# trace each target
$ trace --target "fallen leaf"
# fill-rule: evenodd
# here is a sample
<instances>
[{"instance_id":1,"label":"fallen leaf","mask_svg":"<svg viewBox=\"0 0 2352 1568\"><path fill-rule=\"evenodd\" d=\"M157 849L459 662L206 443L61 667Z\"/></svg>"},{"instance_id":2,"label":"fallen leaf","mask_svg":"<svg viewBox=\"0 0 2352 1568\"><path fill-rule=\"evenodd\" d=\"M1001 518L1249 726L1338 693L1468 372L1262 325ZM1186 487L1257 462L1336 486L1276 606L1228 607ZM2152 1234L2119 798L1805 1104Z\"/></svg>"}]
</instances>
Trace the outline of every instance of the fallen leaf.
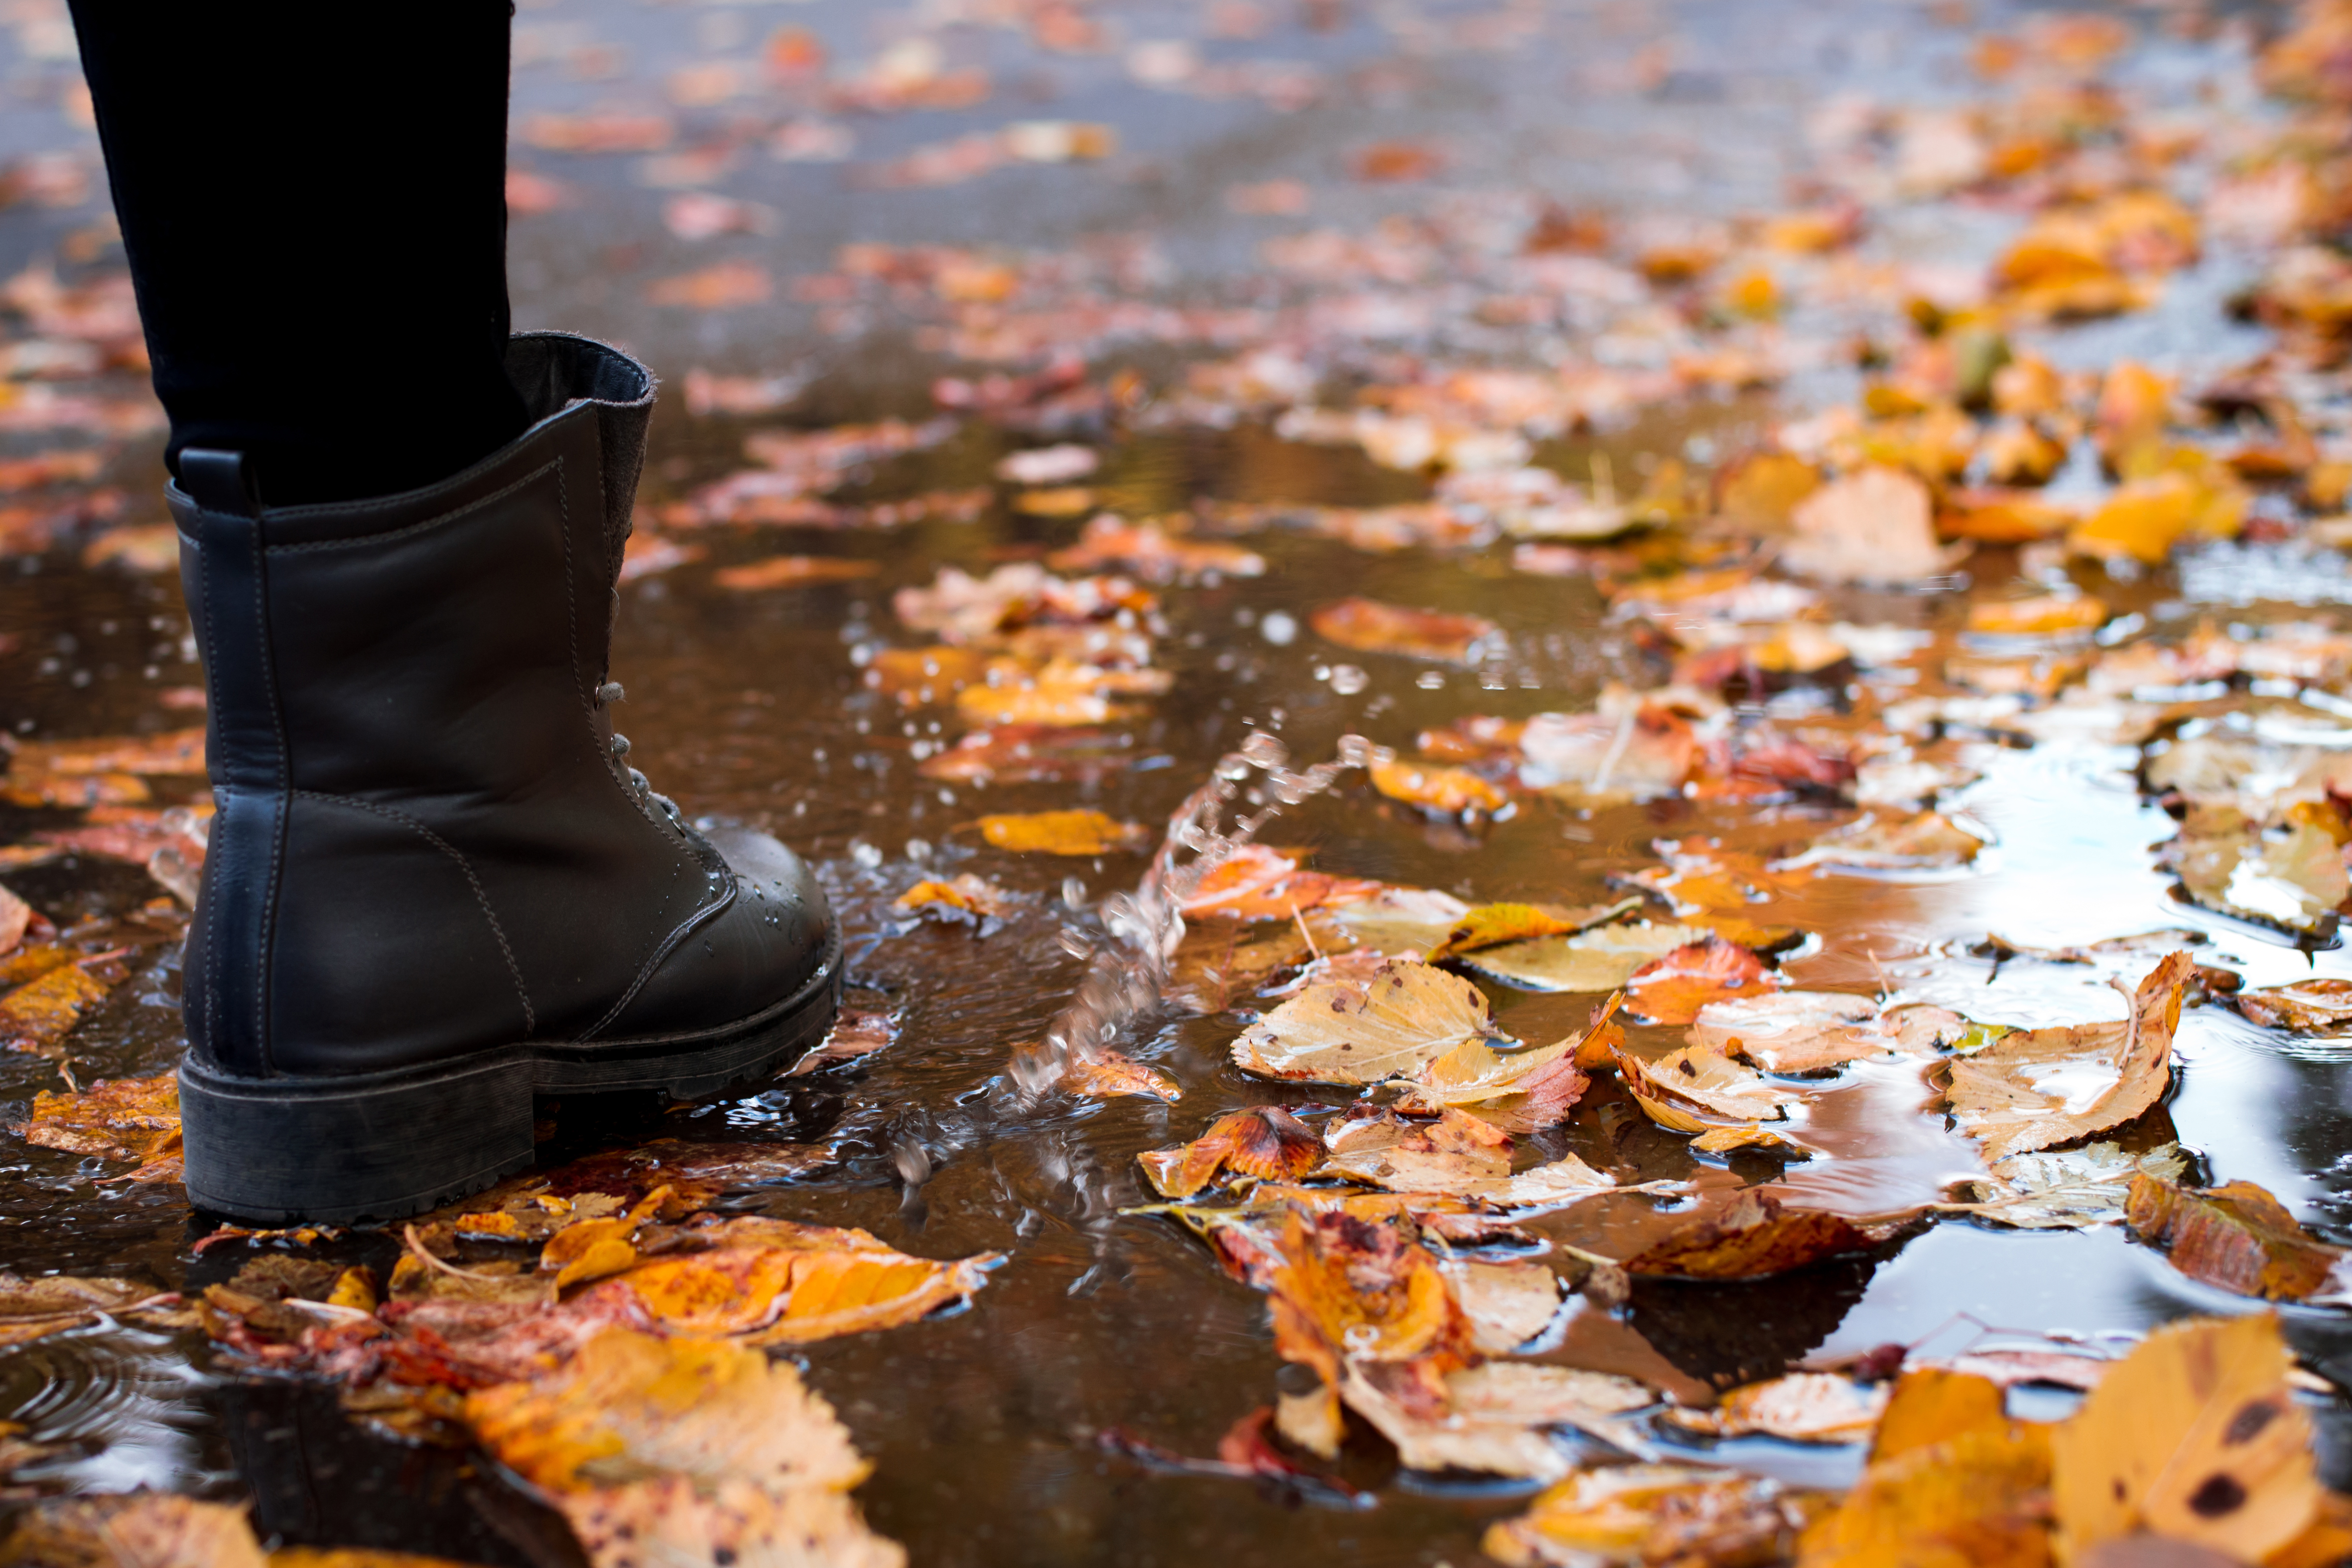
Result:
<instances>
[{"instance_id":1,"label":"fallen leaf","mask_svg":"<svg viewBox=\"0 0 2352 1568\"><path fill-rule=\"evenodd\" d=\"M2188 1172L2187 1156L2176 1142L2137 1155L2112 1142L2095 1142L2074 1150L2021 1152L1992 1163L1990 1179L1973 1184L1979 1200L1968 1209L1976 1217L2023 1228L2079 1228L2123 1221L2136 1178L2143 1172L2176 1183Z\"/></svg>"},{"instance_id":2,"label":"fallen leaf","mask_svg":"<svg viewBox=\"0 0 2352 1568\"><path fill-rule=\"evenodd\" d=\"M1781 563L1800 574L1831 582L1895 584L1915 583L1944 574L1957 563L1958 555L1936 542L1930 492L1915 476L1889 468L1870 468L1826 485L1797 504L1791 515L1794 535L1782 548Z\"/></svg>"},{"instance_id":3,"label":"fallen leaf","mask_svg":"<svg viewBox=\"0 0 2352 1568\"><path fill-rule=\"evenodd\" d=\"M152 1079L98 1080L85 1092L67 1095L43 1089L35 1095L31 1119L16 1129L28 1142L77 1153L120 1160L150 1160L176 1153L181 1137L177 1074L168 1073Z\"/></svg>"},{"instance_id":4,"label":"fallen leaf","mask_svg":"<svg viewBox=\"0 0 2352 1568\"><path fill-rule=\"evenodd\" d=\"M1767 990L1782 984L1750 950L1715 935L1679 948L1637 968L1626 982L1633 1014L1654 1024L1689 1025L1705 1006L1747 992Z\"/></svg>"},{"instance_id":5,"label":"fallen leaf","mask_svg":"<svg viewBox=\"0 0 2352 1568\"><path fill-rule=\"evenodd\" d=\"M1454 1258L1440 1259L1439 1266L1472 1329L1474 1348L1486 1354L1507 1354L1541 1335L1558 1316L1561 1300L1561 1276L1540 1262L1496 1263ZM1456 1382L1450 1386L1459 1409L1465 1390Z\"/></svg>"},{"instance_id":6,"label":"fallen leaf","mask_svg":"<svg viewBox=\"0 0 2352 1568\"><path fill-rule=\"evenodd\" d=\"M2040 1429L2005 1423L1996 1426L1971 1428L1874 1462L1839 1505L1803 1531L1798 1561L1806 1568L1885 1568L1912 1563L1972 1568L2045 1568L2051 1560L2047 1521L2051 1465L2049 1438Z\"/></svg>"},{"instance_id":7,"label":"fallen leaf","mask_svg":"<svg viewBox=\"0 0 2352 1568\"><path fill-rule=\"evenodd\" d=\"M1875 812L1820 839L1798 856L1774 864L1775 871L1814 867L1866 871L1906 871L1952 869L1973 862L1985 842L1939 813L1929 811L1909 816Z\"/></svg>"},{"instance_id":8,"label":"fallen leaf","mask_svg":"<svg viewBox=\"0 0 2352 1568\"><path fill-rule=\"evenodd\" d=\"M1236 847L1197 879L1179 907L1188 920L1212 918L1241 921L1291 920L1297 914L1339 900L1359 900L1381 891L1381 883L1303 870L1298 859L1265 846L1253 843Z\"/></svg>"},{"instance_id":9,"label":"fallen leaf","mask_svg":"<svg viewBox=\"0 0 2352 1568\"><path fill-rule=\"evenodd\" d=\"M60 1044L80 1020L108 996L110 986L78 963L60 965L0 998L0 1046L21 1051L46 1051Z\"/></svg>"},{"instance_id":10,"label":"fallen leaf","mask_svg":"<svg viewBox=\"0 0 2352 1568\"><path fill-rule=\"evenodd\" d=\"M146 1302L172 1303L177 1297L163 1296L144 1285L123 1279L53 1275L27 1278L0 1269L0 1349L16 1346L62 1331L96 1325L103 1315L120 1316Z\"/></svg>"},{"instance_id":11,"label":"fallen leaf","mask_svg":"<svg viewBox=\"0 0 2352 1568\"><path fill-rule=\"evenodd\" d=\"M1817 1210L1787 1208L1769 1194L1748 1188L1720 1210L1696 1217L1621 1264L1630 1275L1717 1280L1758 1279L1802 1268L1831 1257L1872 1250L1885 1240L1835 1215Z\"/></svg>"},{"instance_id":12,"label":"fallen leaf","mask_svg":"<svg viewBox=\"0 0 2352 1568\"><path fill-rule=\"evenodd\" d=\"M1349 977L1311 983L1236 1037L1229 1052L1236 1066L1263 1077L1362 1085L1415 1076L1425 1066L1465 1042L1507 1038L1493 1025L1491 1010L1476 985L1445 971L1412 960L1391 960L1360 979Z\"/></svg>"},{"instance_id":13,"label":"fallen leaf","mask_svg":"<svg viewBox=\"0 0 2352 1568\"><path fill-rule=\"evenodd\" d=\"M1059 571L1095 571L1116 568L1156 584L1218 576L1254 577L1264 575L1267 565L1263 556L1233 543L1173 536L1152 523L1135 524L1108 512L1088 521L1076 544L1048 556L1048 564Z\"/></svg>"},{"instance_id":14,"label":"fallen leaf","mask_svg":"<svg viewBox=\"0 0 2352 1568\"><path fill-rule=\"evenodd\" d=\"M1618 904L1582 910L1557 911L1531 904L1506 903L1474 906L1424 956L1424 962L1434 963L1446 958L1501 945L1556 935L1573 934L1607 921L1634 906L1632 900Z\"/></svg>"},{"instance_id":15,"label":"fallen leaf","mask_svg":"<svg viewBox=\"0 0 2352 1568\"><path fill-rule=\"evenodd\" d=\"M824 1488L795 1488L780 1498L742 1481L728 1480L705 1489L682 1478L667 1478L562 1495L555 1500L594 1568L665 1568L673 1563L788 1564L798 1568L905 1568L906 1553L897 1543L872 1532L846 1495Z\"/></svg>"},{"instance_id":16,"label":"fallen leaf","mask_svg":"<svg viewBox=\"0 0 2352 1568\"><path fill-rule=\"evenodd\" d=\"M1102 1050L1085 1058L1074 1058L1066 1066L1060 1082L1064 1091L1085 1098L1145 1097L1173 1102L1182 1098L1181 1087L1165 1071L1115 1051Z\"/></svg>"},{"instance_id":17,"label":"fallen leaf","mask_svg":"<svg viewBox=\"0 0 2352 1568\"><path fill-rule=\"evenodd\" d=\"M1493 815L1508 804L1508 796L1486 780L1465 768L1423 766L1399 761L1375 762L1369 770L1370 781L1379 794L1442 816L1457 816Z\"/></svg>"},{"instance_id":18,"label":"fallen leaf","mask_svg":"<svg viewBox=\"0 0 2352 1568\"><path fill-rule=\"evenodd\" d=\"M785 554L718 570L712 574L715 584L737 592L761 591L854 581L872 576L879 572L879 563L869 560Z\"/></svg>"},{"instance_id":19,"label":"fallen leaf","mask_svg":"<svg viewBox=\"0 0 2352 1568\"><path fill-rule=\"evenodd\" d=\"M1771 1082L1751 1067L1733 1060L1720 1049L1695 1043L1649 1062L1620 1046L1611 1053L1627 1092L1654 1122L1677 1132L1696 1133L1727 1126L1741 1127L1785 1118L1786 1107L1799 1100L1796 1090Z\"/></svg>"},{"instance_id":20,"label":"fallen leaf","mask_svg":"<svg viewBox=\"0 0 2352 1568\"><path fill-rule=\"evenodd\" d=\"M51 1500L26 1512L0 1548L0 1558L32 1568L267 1568L267 1561L254 1536L244 1507L142 1490L130 1495Z\"/></svg>"},{"instance_id":21,"label":"fallen leaf","mask_svg":"<svg viewBox=\"0 0 2352 1568\"><path fill-rule=\"evenodd\" d=\"M888 1046L896 1038L897 1020L890 1013L846 1006L841 1010L824 1039L789 1069L787 1077L804 1076L837 1063L859 1059Z\"/></svg>"},{"instance_id":22,"label":"fallen leaf","mask_svg":"<svg viewBox=\"0 0 2352 1568\"><path fill-rule=\"evenodd\" d=\"M1061 810L1025 814L990 815L981 818L978 825L984 838L993 847L1018 853L1043 852L1064 856L1094 856L1133 851L1148 847L1149 831L1137 824L1120 823L1095 810Z\"/></svg>"},{"instance_id":23,"label":"fallen leaf","mask_svg":"<svg viewBox=\"0 0 2352 1568\"><path fill-rule=\"evenodd\" d=\"M1550 992L1608 992L1624 986L1638 971L1680 949L1708 942L1712 933L1699 926L1619 921L1567 936L1544 938L1478 949L1460 957L1460 962L1480 973L1526 989Z\"/></svg>"},{"instance_id":24,"label":"fallen leaf","mask_svg":"<svg viewBox=\"0 0 2352 1568\"><path fill-rule=\"evenodd\" d=\"M1357 651L1393 653L1414 658L1462 665L1473 664L1486 649L1501 646L1500 628L1482 617L1391 605L1363 598L1349 598L1319 607L1308 617L1311 627L1328 641Z\"/></svg>"},{"instance_id":25,"label":"fallen leaf","mask_svg":"<svg viewBox=\"0 0 2352 1568\"><path fill-rule=\"evenodd\" d=\"M2231 1005L2249 1020L2262 1026L2301 1033L2331 1033L2352 1022L2352 980L2329 977L2316 977L2301 982L2241 992L2231 999Z\"/></svg>"},{"instance_id":26,"label":"fallen leaf","mask_svg":"<svg viewBox=\"0 0 2352 1568\"><path fill-rule=\"evenodd\" d=\"M2140 1168L2131 1178L2126 1217L2135 1236L2165 1252L2174 1267L2192 1278L2242 1295L2299 1301L2322 1289L2344 1252L2310 1236L2277 1199L2260 1185L2241 1179L2210 1190L2182 1185L2177 1176Z\"/></svg>"},{"instance_id":27,"label":"fallen leaf","mask_svg":"<svg viewBox=\"0 0 2352 1568\"><path fill-rule=\"evenodd\" d=\"M985 935L1016 909L1011 894L975 874L965 872L948 881L928 879L918 883L893 901L892 908L901 913L920 915L933 921L971 925Z\"/></svg>"},{"instance_id":28,"label":"fallen leaf","mask_svg":"<svg viewBox=\"0 0 2352 1568\"><path fill-rule=\"evenodd\" d=\"M2042 595L2024 599L1983 601L1969 606L1966 629L1979 635L2011 637L2095 632L2111 614L2105 603L2095 596Z\"/></svg>"},{"instance_id":29,"label":"fallen leaf","mask_svg":"<svg viewBox=\"0 0 2352 1568\"><path fill-rule=\"evenodd\" d=\"M2160 1326L2102 1378L2074 1415L2053 1433L2053 1499L2062 1549L2071 1557L2139 1530L2213 1548L2238 1561L2258 1562L2302 1535L2319 1511L2323 1490L2315 1475L2311 1419L2295 1402L2285 1380L2294 1362L2274 1313L2225 1320L2194 1319Z\"/></svg>"},{"instance_id":30,"label":"fallen leaf","mask_svg":"<svg viewBox=\"0 0 2352 1568\"><path fill-rule=\"evenodd\" d=\"M1146 1152L1138 1157L1153 1186L1165 1197L1180 1199L1194 1195L1223 1173L1267 1181L1295 1181L1313 1172L1323 1162L1323 1141L1287 1111L1276 1107L1259 1107L1227 1114L1192 1142L1171 1149Z\"/></svg>"},{"instance_id":31,"label":"fallen leaf","mask_svg":"<svg viewBox=\"0 0 2352 1568\"><path fill-rule=\"evenodd\" d=\"M1746 1060L1769 1072L1789 1074L1812 1073L1863 1058L1887 1054L1902 1048L1896 1037L1883 1026L1880 1006L1872 997L1837 993L1788 992L1732 998L1706 1005L1697 1013L1685 1039L1693 1047Z\"/></svg>"},{"instance_id":32,"label":"fallen leaf","mask_svg":"<svg viewBox=\"0 0 2352 1568\"><path fill-rule=\"evenodd\" d=\"M1805 1524L1827 1505L1827 1499L1764 1478L1691 1466L1637 1464L1580 1470L1555 1483L1536 1498L1525 1514L1489 1526L1479 1544L1485 1554L1510 1568L1633 1568L1642 1564L1726 1565L1786 1561Z\"/></svg>"},{"instance_id":33,"label":"fallen leaf","mask_svg":"<svg viewBox=\"0 0 2352 1568\"><path fill-rule=\"evenodd\" d=\"M1858 1384L1846 1376L1818 1373L1795 1373L1763 1383L1748 1384L1728 1391L1714 1409L1669 1408L1664 1418L1669 1424L1688 1432L1726 1438L1761 1434L1790 1441L1834 1444L1858 1443L1869 1439L1887 1402L1886 1386Z\"/></svg>"},{"instance_id":34,"label":"fallen leaf","mask_svg":"<svg viewBox=\"0 0 2352 1568\"><path fill-rule=\"evenodd\" d=\"M655 280L645 286L646 301L656 306L713 311L739 309L765 302L773 291L773 282L767 269L755 263L739 260L719 263L693 272Z\"/></svg>"},{"instance_id":35,"label":"fallen leaf","mask_svg":"<svg viewBox=\"0 0 2352 1568\"><path fill-rule=\"evenodd\" d=\"M1482 1039L1465 1039L1396 1084L1402 1091L1394 1104L1401 1112L1416 1115L1438 1114L1448 1109L1462 1109L1507 1131L1523 1133L1561 1122L1590 1084L1579 1063L1593 1042L1622 1037L1606 1013L1583 1037L1565 1038L1549 1047L1498 1054Z\"/></svg>"},{"instance_id":36,"label":"fallen leaf","mask_svg":"<svg viewBox=\"0 0 2352 1568\"><path fill-rule=\"evenodd\" d=\"M2185 984L2194 965L2186 952L2168 955L2142 980L2131 1001L2131 1016L2124 1021L2010 1033L1976 1053L1944 1064L1945 1102L1959 1131L1979 1141L1989 1161L2074 1141L2128 1122L2156 1103L2169 1085L2172 1040Z\"/></svg>"}]
</instances>

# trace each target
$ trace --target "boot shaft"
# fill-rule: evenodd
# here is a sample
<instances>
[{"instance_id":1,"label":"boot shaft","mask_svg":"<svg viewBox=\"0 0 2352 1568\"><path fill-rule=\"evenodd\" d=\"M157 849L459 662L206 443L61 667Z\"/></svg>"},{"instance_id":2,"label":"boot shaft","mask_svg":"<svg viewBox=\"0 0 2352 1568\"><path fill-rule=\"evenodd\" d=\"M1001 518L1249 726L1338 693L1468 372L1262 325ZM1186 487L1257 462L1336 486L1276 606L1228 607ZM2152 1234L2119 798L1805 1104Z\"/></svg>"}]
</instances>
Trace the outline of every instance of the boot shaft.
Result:
<instances>
[{"instance_id":1,"label":"boot shaft","mask_svg":"<svg viewBox=\"0 0 2352 1568\"><path fill-rule=\"evenodd\" d=\"M183 577L211 696L208 760L217 811L184 980L191 1043L202 1059L239 1075L389 1069L480 1045L484 1016L504 1018L517 1039L586 1036L660 945L727 892L725 867L667 815L617 755L604 700L615 588L654 386L649 374L615 350L557 333L516 338L509 368L537 422L511 446L439 486L373 501L274 510L247 506L212 472L190 471L170 500L181 531Z\"/></svg>"}]
</instances>

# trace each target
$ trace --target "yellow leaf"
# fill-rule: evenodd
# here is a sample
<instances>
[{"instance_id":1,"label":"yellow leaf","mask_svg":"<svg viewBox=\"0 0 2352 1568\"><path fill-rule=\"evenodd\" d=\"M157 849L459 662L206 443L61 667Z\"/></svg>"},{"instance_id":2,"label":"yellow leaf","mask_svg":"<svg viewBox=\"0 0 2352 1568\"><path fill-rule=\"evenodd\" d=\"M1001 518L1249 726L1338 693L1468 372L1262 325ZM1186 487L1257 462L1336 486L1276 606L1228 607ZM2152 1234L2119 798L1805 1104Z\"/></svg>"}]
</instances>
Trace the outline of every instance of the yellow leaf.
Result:
<instances>
[{"instance_id":1,"label":"yellow leaf","mask_svg":"<svg viewBox=\"0 0 2352 1568\"><path fill-rule=\"evenodd\" d=\"M1409 1077L1463 1042L1499 1037L1485 996L1475 984L1445 971L1409 960L1384 963L1367 976L1329 978L1306 986L1234 1040L1231 1058L1246 1071L1276 1079L1358 1084Z\"/></svg>"},{"instance_id":2,"label":"yellow leaf","mask_svg":"<svg viewBox=\"0 0 2352 1568\"><path fill-rule=\"evenodd\" d=\"M1139 825L1120 823L1097 811L1080 809L985 816L978 821L983 837L992 847L1013 852L1042 852L1066 856L1095 856L1146 847L1150 835Z\"/></svg>"},{"instance_id":3,"label":"yellow leaf","mask_svg":"<svg viewBox=\"0 0 2352 1568\"><path fill-rule=\"evenodd\" d=\"M2192 1320L2161 1327L2104 1376L2074 1415L2054 1432L2053 1494L2059 1531L2069 1556L2139 1530L2206 1546L2241 1561L2256 1561L2298 1539L2318 1515L2323 1493L2315 1473L2310 1417L2295 1404L2285 1379L2293 1363L2275 1315L2261 1314L2229 1320Z\"/></svg>"}]
</instances>

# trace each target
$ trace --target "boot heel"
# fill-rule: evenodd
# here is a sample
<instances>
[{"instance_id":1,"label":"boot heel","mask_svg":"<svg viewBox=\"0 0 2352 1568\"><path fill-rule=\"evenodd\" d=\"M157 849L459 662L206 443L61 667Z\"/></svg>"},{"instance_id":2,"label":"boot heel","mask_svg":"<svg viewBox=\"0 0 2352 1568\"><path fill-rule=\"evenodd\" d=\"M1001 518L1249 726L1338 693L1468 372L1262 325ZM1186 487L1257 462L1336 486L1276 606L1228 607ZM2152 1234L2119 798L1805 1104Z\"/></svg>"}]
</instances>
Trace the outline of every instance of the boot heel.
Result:
<instances>
[{"instance_id":1,"label":"boot heel","mask_svg":"<svg viewBox=\"0 0 2352 1568\"><path fill-rule=\"evenodd\" d=\"M301 1221L335 1224L404 1218L475 1191L529 1163L533 1154L531 1068L520 1053L436 1070L326 1079L243 1079L213 1071L190 1058L179 1071L186 1187L193 1205L249 1222L275 1225Z\"/></svg>"}]
</instances>

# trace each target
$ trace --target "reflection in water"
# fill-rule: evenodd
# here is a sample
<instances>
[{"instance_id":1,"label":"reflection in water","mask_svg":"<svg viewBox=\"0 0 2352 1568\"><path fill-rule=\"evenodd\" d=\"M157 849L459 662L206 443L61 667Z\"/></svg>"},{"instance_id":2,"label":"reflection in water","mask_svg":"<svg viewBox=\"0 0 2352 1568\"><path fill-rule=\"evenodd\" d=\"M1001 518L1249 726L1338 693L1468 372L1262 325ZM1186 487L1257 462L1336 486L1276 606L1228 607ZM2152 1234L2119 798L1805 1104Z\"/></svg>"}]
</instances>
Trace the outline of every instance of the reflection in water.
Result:
<instances>
[{"instance_id":1,"label":"reflection in water","mask_svg":"<svg viewBox=\"0 0 2352 1568\"><path fill-rule=\"evenodd\" d=\"M50 1336L0 1356L0 1420L20 1423L26 1440L60 1448L60 1455L20 1472L18 1479L57 1489L79 1492L121 1492L144 1488L182 1491L202 1489L213 1479L200 1453L201 1428L206 1424L194 1401L209 1381L193 1369L173 1336L110 1324Z\"/></svg>"}]
</instances>

